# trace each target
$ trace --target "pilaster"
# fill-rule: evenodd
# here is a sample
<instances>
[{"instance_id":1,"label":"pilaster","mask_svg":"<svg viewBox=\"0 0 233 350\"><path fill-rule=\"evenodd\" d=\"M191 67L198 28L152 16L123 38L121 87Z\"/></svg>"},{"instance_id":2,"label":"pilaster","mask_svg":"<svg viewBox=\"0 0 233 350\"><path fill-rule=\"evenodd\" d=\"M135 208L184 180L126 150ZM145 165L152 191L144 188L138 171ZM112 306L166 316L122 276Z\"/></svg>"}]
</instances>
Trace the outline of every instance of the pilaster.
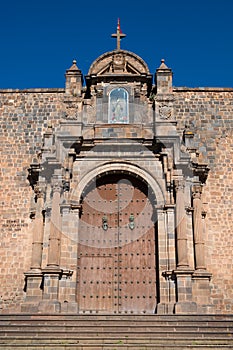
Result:
<instances>
[{"instance_id":1,"label":"pilaster","mask_svg":"<svg viewBox=\"0 0 233 350\"><path fill-rule=\"evenodd\" d=\"M192 276L193 286L193 292L194 298L198 306L198 313L213 313L214 309L213 305L210 305L210 282L212 274L206 271L205 258L205 221L206 213L203 209L202 201L201 197L202 193L202 188L201 184L197 184L192 187L193 209L193 218L194 240L195 262L195 271Z\"/></svg>"},{"instance_id":2,"label":"pilaster","mask_svg":"<svg viewBox=\"0 0 233 350\"><path fill-rule=\"evenodd\" d=\"M60 303L58 300L59 292L59 281L62 275L62 270L60 267L60 252L61 230L61 223L60 206L62 186L62 177L60 169L55 169L54 174L52 180L52 204L51 213L50 230L49 239L48 260L46 268L42 269L43 279L43 291L42 300L39 304L38 308L39 312L60 312L61 308Z\"/></svg>"},{"instance_id":3,"label":"pilaster","mask_svg":"<svg viewBox=\"0 0 233 350\"><path fill-rule=\"evenodd\" d=\"M187 269L189 269L187 250L187 230L186 215L185 206L184 195L185 181L182 179L175 181L176 197L176 222L177 244L177 268L182 270Z\"/></svg>"},{"instance_id":4,"label":"pilaster","mask_svg":"<svg viewBox=\"0 0 233 350\"><path fill-rule=\"evenodd\" d=\"M157 306L157 314L174 314L175 294L175 285L174 280L172 276L172 270L175 266L175 237L174 214L174 207L175 206L172 205L157 209L158 223L158 253L159 257L158 262L159 274L160 278L159 285L159 302Z\"/></svg>"},{"instance_id":5,"label":"pilaster","mask_svg":"<svg viewBox=\"0 0 233 350\"><path fill-rule=\"evenodd\" d=\"M195 262L195 266L196 270L205 270L205 261L204 242L203 231L203 227L202 208L202 204L201 197L202 189L201 185L194 185L192 191L193 189L192 197L193 195L193 218L194 240Z\"/></svg>"},{"instance_id":6,"label":"pilaster","mask_svg":"<svg viewBox=\"0 0 233 350\"><path fill-rule=\"evenodd\" d=\"M43 213L44 205L45 183L39 181L36 186L35 184L34 190L36 195L36 208L34 221L33 226L33 239L32 248L31 269L35 271L36 271L41 269L42 253L43 246L44 224L44 218Z\"/></svg>"},{"instance_id":7,"label":"pilaster","mask_svg":"<svg viewBox=\"0 0 233 350\"><path fill-rule=\"evenodd\" d=\"M43 180L39 180L34 186L34 189L36 197L35 210L35 215L33 225L33 238L32 247L31 266L28 272L24 273L25 277L25 285L26 295L25 302L21 306L21 312L38 312L38 303L42 298L42 285L43 275L41 270L42 256L43 247L44 225L44 217L43 212L44 206L45 184Z\"/></svg>"},{"instance_id":8,"label":"pilaster","mask_svg":"<svg viewBox=\"0 0 233 350\"><path fill-rule=\"evenodd\" d=\"M60 206L61 208L61 225L62 229L61 252L61 259L60 264L63 271L61 279L59 282L59 300L61 303L61 312L78 313L77 294L77 273L78 251L77 247L78 241L79 217L81 205L71 202L73 203L64 203Z\"/></svg>"},{"instance_id":9,"label":"pilaster","mask_svg":"<svg viewBox=\"0 0 233 350\"><path fill-rule=\"evenodd\" d=\"M60 203L61 192L62 188L62 184L60 170L57 170L57 175L56 173L53 177L53 187L52 208L51 215L50 230L49 245L48 256L48 260L47 267L57 267L59 266L60 258L60 252L61 226Z\"/></svg>"}]
</instances>

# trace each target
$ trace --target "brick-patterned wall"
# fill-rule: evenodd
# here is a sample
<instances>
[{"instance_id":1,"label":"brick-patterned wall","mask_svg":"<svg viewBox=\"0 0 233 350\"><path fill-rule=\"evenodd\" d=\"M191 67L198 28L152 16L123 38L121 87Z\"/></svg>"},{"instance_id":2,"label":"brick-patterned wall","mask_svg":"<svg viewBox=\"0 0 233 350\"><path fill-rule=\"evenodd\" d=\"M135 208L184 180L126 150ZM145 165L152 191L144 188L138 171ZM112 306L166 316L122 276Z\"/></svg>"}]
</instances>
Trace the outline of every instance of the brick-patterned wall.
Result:
<instances>
[{"instance_id":1,"label":"brick-patterned wall","mask_svg":"<svg viewBox=\"0 0 233 350\"><path fill-rule=\"evenodd\" d=\"M185 125L195 133L194 144L198 149L211 168L214 167L216 155L216 139L226 136L233 127L233 88L226 89L220 88L202 88L190 89L176 88L174 91L175 100L174 105L176 118L178 123L177 127L180 132L184 131Z\"/></svg>"},{"instance_id":2,"label":"brick-patterned wall","mask_svg":"<svg viewBox=\"0 0 233 350\"><path fill-rule=\"evenodd\" d=\"M203 193L203 202L206 203L205 208L207 210L206 223L206 260L208 272L213 273L211 295L211 302L216 306L216 312L225 313L233 313L233 256L232 252L233 244L233 190L232 186L233 176L233 89L183 89L179 88L175 90L175 112L178 123L178 128L181 133L186 125L195 133L194 144L200 150L203 161L207 163L210 169L209 175Z\"/></svg>"},{"instance_id":3,"label":"brick-patterned wall","mask_svg":"<svg viewBox=\"0 0 233 350\"><path fill-rule=\"evenodd\" d=\"M30 209L32 190L27 179L29 166L40 150L42 145L42 135L46 128L49 120L54 126L60 117L59 113L61 109L61 105L60 101L62 89L57 91L45 90L23 91L14 91L8 90L0 91L0 116L1 120L0 127L1 151L0 164L1 199L0 242L0 309L6 312L11 310L20 311L19 306L23 299L24 295L24 272L28 270L30 266L32 235L32 223L30 217Z\"/></svg>"},{"instance_id":4,"label":"brick-patterned wall","mask_svg":"<svg viewBox=\"0 0 233 350\"><path fill-rule=\"evenodd\" d=\"M32 192L27 179L29 166L42 146L42 136L49 122L54 126L58 124L64 112L63 100L67 99L63 89L40 89L32 91L0 91L0 109L1 161L0 177L1 181L1 217L0 274L1 278L0 287L0 307L3 312L12 311L20 311L19 304L23 301L24 295L23 289L24 285L23 273L28 270L30 266L32 236L31 238L32 223L29 216ZM204 191L204 200L207 204L206 231L206 250L208 271L213 273L211 297L217 311L231 313L233 312L233 265L232 261L233 229L232 215L233 193L232 187L233 169L232 163L233 151L232 131L233 121L233 89L198 89L174 88L174 113L178 122L177 127L181 135L186 125L195 133L194 144L201 152L200 156L207 162L210 168L209 176Z\"/></svg>"}]
</instances>

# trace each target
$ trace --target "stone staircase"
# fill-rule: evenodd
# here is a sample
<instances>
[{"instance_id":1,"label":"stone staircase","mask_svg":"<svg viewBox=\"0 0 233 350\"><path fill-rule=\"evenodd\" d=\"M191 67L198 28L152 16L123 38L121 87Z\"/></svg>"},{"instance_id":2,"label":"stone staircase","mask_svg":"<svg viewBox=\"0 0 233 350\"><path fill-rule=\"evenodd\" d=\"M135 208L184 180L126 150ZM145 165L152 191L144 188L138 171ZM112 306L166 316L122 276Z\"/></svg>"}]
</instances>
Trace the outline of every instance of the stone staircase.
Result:
<instances>
[{"instance_id":1,"label":"stone staircase","mask_svg":"<svg viewBox=\"0 0 233 350\"><path fill-rule=\"evenodd\" d=\"M46 314L2 314L0 317L0 349L8 350L13 349L23 350L28 349L45 350L49 349L54 350L68 349L85 350L110 350L119 349L124 350L128 349L133 350L165 349L169 350L174 349L180 350L187 349L233 349L233 315L149 315L88 315Z\"/></svg>"}]
</instances>

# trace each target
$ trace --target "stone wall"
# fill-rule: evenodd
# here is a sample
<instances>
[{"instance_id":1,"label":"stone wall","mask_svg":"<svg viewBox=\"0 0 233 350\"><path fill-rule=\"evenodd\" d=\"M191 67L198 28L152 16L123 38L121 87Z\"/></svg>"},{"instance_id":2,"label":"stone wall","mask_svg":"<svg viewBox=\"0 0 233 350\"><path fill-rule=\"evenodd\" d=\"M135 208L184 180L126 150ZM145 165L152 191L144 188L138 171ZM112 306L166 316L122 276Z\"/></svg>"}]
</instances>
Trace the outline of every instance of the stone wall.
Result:
<instances>
[{"instance_id":1,"label":"stone wall","mask_svg":"<svg viewBox=\"0 0 233 350\"><path fill-rule=\"evenodd\" d=\"M1 312L19 311L24 298L24 272L29 269L31 260L32 228L32 220L30 219L32 190L27 179L29 165L38 157L42 145L43 135L49 123L55 128L65 113L64 102L67 98L64 89L40 89L23 91L4 90L0 91L0 105L1 165L1 238L0 267L1 271L0 308ZM177 129L181 137L185 128L194 133L193 145L200 153L199 157L208 164L210 170L206 185L203 190L206 213L206 260L207 270L213 274L212 283L211 299L218 313L233 313L233 261L232 257L233 235L233 215L232 211L233 197L232 181L233 175L233 143L232 139L233 121L233 89L221 89L201 88L197 89L179 88L174 88L174 112L177 122Z\"/></svg>"},{"instance_id":2,"label":"stone wall","mask_svg":"<svg viewBox=\"0 0 233 350\"><path fill-rule=\"evenodd\" d=\"M228 312L233 313L233 261L232 256L233 236L232 232L233 226L233 190L232 186L233 172L233 89L213 89L209 88L201 89L189 89L177 88L175 91L175 112L178 123L178 129L182 133L186 125L190 130L194 132L194 146L201 152L200 155L208 165L210 169L206 185L203 190L203 201L207 212L206 217L206 258L207 270L213 274L211 283L212 287L211 295L212 301L216 308L216 312L224 313Z\"/></svg>"},{"instance_id":3,"label":"stone wall","mask_svg":"<svg viewBox=\"0 0 233 350\"><path fill-rule=\"evenodd\" d=\"M1 228L0 267L1 271L0 304L0 309L5 311L12 310L18 311L24 296L24 272L29 269L31 256L32 233L32 221L30 217L32 190L27 179L29 166L37 156L42 146L42 136L49 122L56 125L60 117L59 114L61 107L60 100L63 89L53 91L44 89L30 91L17 91L5 90L0 92L0 108L1 162L0 172L1 186L1 219L0 224Z\"/></svg>"}]
</instances>

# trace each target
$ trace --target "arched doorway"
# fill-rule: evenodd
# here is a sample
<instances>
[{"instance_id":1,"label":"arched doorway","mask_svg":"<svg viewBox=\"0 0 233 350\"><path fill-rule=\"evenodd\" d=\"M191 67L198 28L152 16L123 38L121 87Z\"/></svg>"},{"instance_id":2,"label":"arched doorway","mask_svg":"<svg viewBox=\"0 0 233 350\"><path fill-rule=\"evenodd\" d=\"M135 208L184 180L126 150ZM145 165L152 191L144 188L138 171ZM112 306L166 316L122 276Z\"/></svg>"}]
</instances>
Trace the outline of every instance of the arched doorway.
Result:
<instances>
[{"instance_id":1,"label":"arched doorway","mask_svg":"<svg viewBox=\"0 0 233 350\"><path fill-rule=\"evenodd\" d=\"M147 183L129 173L115 172L103 174L86 186L82 194L82 210L79 222L77 296L80 313L154 313L157 302L156 270L157 252L155 198Z\"/></svg>"}]
</instances>

